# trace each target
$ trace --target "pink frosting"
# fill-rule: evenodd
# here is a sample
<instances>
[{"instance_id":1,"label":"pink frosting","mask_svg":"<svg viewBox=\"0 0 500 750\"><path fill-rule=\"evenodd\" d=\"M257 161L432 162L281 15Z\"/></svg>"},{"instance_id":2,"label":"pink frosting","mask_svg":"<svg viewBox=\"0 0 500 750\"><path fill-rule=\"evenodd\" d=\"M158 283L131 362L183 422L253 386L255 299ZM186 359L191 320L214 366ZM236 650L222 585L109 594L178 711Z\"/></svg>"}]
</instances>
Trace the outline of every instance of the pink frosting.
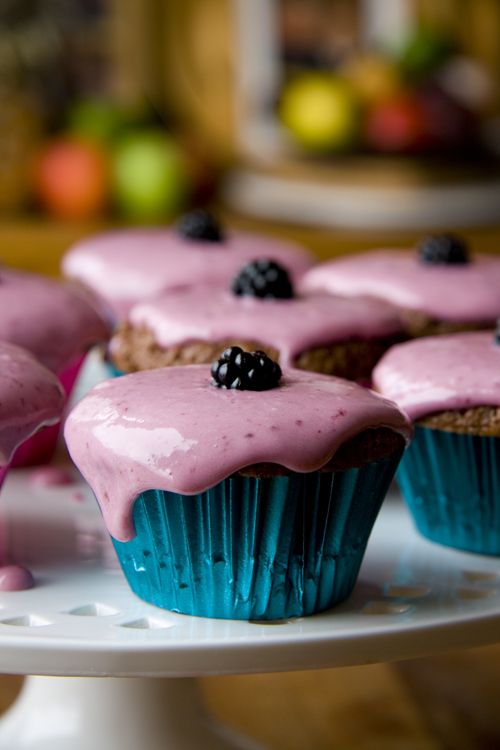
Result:
<instances>
[{"instance_id":1,"label":"pink frosting","mask_svg":"<svg viewBox=\"0 0 500 750\"><path fill-rule=\"evenodd\" d=\"M146 326L153 331L157 343L165 348L195 340L220 341L226 338L236 338L256 341L279 350L281 365L291 366L298 354L312 347L352 339L373 339L401 332L402 324L397 310L384 302L368 298L355 300L327 295L318 295L281 300L275 299L263 299L247 296L237 296L228 291L204 287L170 294L135 306L128 315L132 326Z\"/></svg>"},{"instance_id":2,"label":"pink frosting","mask_svg":"<svg viewBox=\"0 0 500 750\"><path fill-rule=\"evenodd\" d=\"M7 565L3 566L0 566L0 591L19 591L29 589L34 586L34 579L32 574L27 568L16 565Z\"/></svg>"},{"instance_id":3,"label":"pink frosting","mask_svg":"<svg viewBox=\"0 0 500 750\"><path fill-rule=\"evenodd\" d=\"M401 307L425 313L433 319L460 322L493 322L500 314L500 258L492 255L474 255L470 263L462 265L437 265L425 264L419 260L416 250L379 250L336 259L317 266L310 270L303 279L302 287L305 291L320 290L349 296L368 295L382 298Z\"/></svg>"},{"instance_id":4,"label":"pink frosting","mask_svg":"<svg viewBox=\"0 0 500 750\"><path fill-rule=\"evenodd\" d=\"M0 339L23 347L31 352L44 364L55 372L61 371L93 344L107 339L109 335L109 327L100 313L84 293L67 285L43 276L1 268L0 273Z\"/></svg>"},{"instance_id":5,"label":"pink frosting","mask_svg":"<svg viewBox=\"0 0 500 750\"><path fill-rule=\"evenodd\" d=\"M304 249L289 242L267 237L241 232L230 232L223 243L200 242L185 239L172 229L153 228L149 229L129 229L107 233L82 241L71 249L63 260L62 267L66 276L81 281L105 299L119 318L124 317L133 304L154 296L166 290L190 287L199 284L215 284L226 286L246 262L264 257L276 260L286 265L293 277L299 278L312 263L312 258Z\"/></svg>"},{"instance_id":6,"label":"pink frosting","mask_svg":"<svg viewBox=\"0 0 500 750\"><path fill-rule=\"evenodd\" d=\"M157 369L116 378L96 386L73 410L66 421L65 436L71 456L97 496L109 531L118 540L133 538L132 509L135 498L143 491L154 488L190 495L206 490L243 467L261 462L277 463L297 472L312 472L325 465L343 442L366 429L384 426L408 436L410 426L395 405L356 384L336 378L293 370L285 370L280 386L264 392L225 390L212 386L208 367L203 365Z\"/></svg>"},{"instance_id":7,"label":"pink frosting","mask_svg":"<svg viewBox=\"0 0 500 750\"><path fill-rule=\"evenodd\" d=\"M384 356L375 369L373 375L374 387L385 396L393 400L414 420L432 413L444 410L459 410L477 406L500 406L500 345L494 344L493 332L474 332L418 339L394 347Z\"/></svg>"},{"instance_id":8,"label":"pink frosting","mask_svg":"<svg viewBox=\"0 0 500 750\"><path fill-rule=\"evenodd\" d=\"M42 426L58 423L64 404L64 392L56 377L25 350L4 342L0 342L0 467L8 464L16 447L23 442Z\"/></svg>"}]
</instances>

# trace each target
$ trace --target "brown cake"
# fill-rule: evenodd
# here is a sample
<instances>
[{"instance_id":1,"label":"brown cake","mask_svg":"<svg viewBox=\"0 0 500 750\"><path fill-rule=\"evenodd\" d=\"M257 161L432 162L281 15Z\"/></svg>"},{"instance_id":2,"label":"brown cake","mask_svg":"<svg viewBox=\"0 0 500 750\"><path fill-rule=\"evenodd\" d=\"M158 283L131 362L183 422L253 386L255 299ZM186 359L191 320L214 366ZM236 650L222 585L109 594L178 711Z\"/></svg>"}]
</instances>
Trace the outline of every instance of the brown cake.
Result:
<instances>
[{"instance_id":1,"label":"brown cake","mask_svg":"<svg viewBox=\"0 0 500 750\"><path fill-rule=\"evenodd\" d=\"M261 350L285 366L363 381L368 380L375 364L389 347L403 338L402 323L398 311L388 303L368 298L350 299L326 295L295 295L285 270L274 263L257 261L244 269L235 280L231 290L218 290L202 287L161 296L133 307L128 319L111 341L110 355L114 364L120 371L129 372L165 366L209 363L225 348L236 345L247 351Z\"/></svg>"},{"instance_id":2,"label":"brown cake","mask_svg":"<svg viewBox=\"0 0 500 750\"><path fill-rule=\"evenodd\" d=\"M388 301L400 309L407 334L412 337L447 334L491 328L500 314L500 257L470 252L462 238L446 234L427 237L415 248L404 250L376 250L351 256L337 258L314 267L307 273L301 283L301 288L307 292L325 292L350 296L367 295Z\"/></svg>"}]
</instances>

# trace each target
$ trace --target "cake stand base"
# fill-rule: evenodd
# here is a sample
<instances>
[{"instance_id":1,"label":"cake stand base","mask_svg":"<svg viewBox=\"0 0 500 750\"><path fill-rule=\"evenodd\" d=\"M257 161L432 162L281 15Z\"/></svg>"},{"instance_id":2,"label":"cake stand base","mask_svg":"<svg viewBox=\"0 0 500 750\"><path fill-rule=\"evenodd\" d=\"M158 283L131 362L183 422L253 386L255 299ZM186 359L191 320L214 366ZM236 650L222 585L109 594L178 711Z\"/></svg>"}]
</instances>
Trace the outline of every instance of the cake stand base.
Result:
<instances>
[{"instance_id":1,"label":"cake stand base","mask_svg":"<svg viewBox=\"0 0 500 750\"><path fill-rule=\"evenodd\" d=\"M37 584L30 590L0 593L0 672L8 674L54 675L29 677L16 703L0 722L0 750L232 750L257 747L213 723L203 706L195 677L202 676L321 668L412 658L467 646L477 646L498 641L500 629L500 575L498 558L468 554L432 544L416 534L405 507L397 497L388 498L374 528L357 583L351 597L335 609L312 616L272 622L225 620L184 616L148 605L132 594L117 563L90 489L77 478L69 486L45 487L34 483L31 471L10 471L1 495L0 522L7 524L10 560L30 566Z\"/></svg>"},{"instance_id":2,"label":"cake stand base","mask_svg":"<svg viewBox=\"0 0 500 750\"><path fill-rule=\"evenodd\" d=\"M201 750L259 750L258 746L215 723L204 708L197 680L193 678L164 679L144 678L94 678L29 676L17 701L0 722L0 750L109 750Z\"/></svg>"}]
</instances>

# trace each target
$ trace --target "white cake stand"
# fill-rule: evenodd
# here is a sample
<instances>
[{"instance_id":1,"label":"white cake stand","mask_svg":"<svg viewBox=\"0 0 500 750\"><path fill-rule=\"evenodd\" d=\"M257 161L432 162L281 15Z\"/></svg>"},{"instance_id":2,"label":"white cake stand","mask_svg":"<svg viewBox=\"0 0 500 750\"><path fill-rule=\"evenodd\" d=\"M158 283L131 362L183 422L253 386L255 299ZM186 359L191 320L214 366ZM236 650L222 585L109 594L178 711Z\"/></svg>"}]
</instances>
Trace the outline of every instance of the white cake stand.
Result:
<instances>
[{"instance_id":1,"label":"white cake stand","mask_svg":"<svg viewBox=\"0 0 500 750\"><path fill-rule=\"evenodd\" d=\"M16 704L0 722L0 750L138 750L201 750L222 750L256 747L216 726L206 714L197 691L196 676L331 667L422 656L447 649L491 643L497 640L500 623L500 577L497 559L456 552L424 541L414 532L402 503L395 497L387 501L375 528L357 585L351 599L334 610L317 616L272 624L196 618L169 613L141 602L131 593L117 564L89 489L81 482L66 487L36 488L27 472L11 472L2 494L2 506L8 522L12 556L30 564L38 584L30 591L0 594L0 668L1 672L43 676L29 677Z\"/></svg>"}]
</instances>

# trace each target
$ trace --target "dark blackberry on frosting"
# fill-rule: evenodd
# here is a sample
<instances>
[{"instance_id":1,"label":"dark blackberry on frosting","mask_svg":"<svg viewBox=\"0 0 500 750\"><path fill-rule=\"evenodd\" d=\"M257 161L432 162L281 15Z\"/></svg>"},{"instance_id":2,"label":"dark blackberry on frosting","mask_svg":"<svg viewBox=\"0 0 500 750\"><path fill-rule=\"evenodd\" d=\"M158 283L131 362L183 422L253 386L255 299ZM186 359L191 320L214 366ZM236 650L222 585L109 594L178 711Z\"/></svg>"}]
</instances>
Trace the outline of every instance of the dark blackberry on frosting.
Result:
<instances>
[{"instance_id":1,"label":"dark blackberry on frosting","mask_svg":"<svg viewBox=\"0 0 500 750\"><path fill-rule=\"evenodd\" d=\"M294 295L293 287L287 270L280 264L269 259L265 258L255 260L245 265L232 282L232 290L235 295L244 295L262 298L291 299Z\"/></svg>"},{"instance_id":2,"label":"dark blackberry on frosting","mask_svg":"<svg viewBox=\"0 0 500 750\"><path fill-rule=\"evenodd\" d=\"M354 380L367 381L375 364L390 345L401 339L402 326L399 311L383 302L367 298L358 300L323 295L295 296L291 298L266 298L233 294L224 289L214 290L208 287L200 287L190 290L180 290L133 307L127 323L116 334L110 346L111 357L116 368L124 372L183 364L210 364L226 348L236 346L247 352L264 352L283 367L291 367L336 375Z\"/></svg>"},{"instance_id":3,"label":"dark blackberry on frosting","mask_svg":"<svg viewBox=\"0 0 500 750\"><path fill-rule=\"evenodd\" d=\"M220 358L212 363L211 370L214 385L221 388L230 389L262 391L277 387L282 374L280 366L262 351L246 352L236 345L224 350Z\"/></svg>"},{"instance_id":4,"label":"dark blackberry on frosting","mask_svg":"<svg viewBox=\"0 0 500 750\"><path fill-rule=\"evenodd\" d=\"M224 241L224 233L216 217L209 211L202 209L197 209L183 215L178 222L177 226L177 230L180 235L187 239L200 242L219 243Z\"/></svg>"},{"instance_id":5,"label":"dark blackberry on frosting","mask_svg":"<svg viewBox=\"0 0 500 750\"><path fill-rule=\"evenodd\" d=\"M348 297L367 296L382 299L398 307L408 335L416 337L493 328L500 313L500 256L470 251L462 239L450 234L428 236L417 248L381 249L339 257L318 265L310 270L301 281L300 292L309 293L323 291Z\"/></svg>"},{"instance_id":6,"label":"dark blackberry on frosting","mask_svg":"<svg viewBox=\"0 0 500 750\"><path fill-rule=\"evenodd\" d=\"M188 289L205 285L227 289L243 265L259 257L269 257L284 264L296 283L313 262L312 256L304 249L290 241L243 231L220 223L213 215L205 210L196 210L180 218L175 226L127 228L104 233L77 243L63 258L64 274L96 292L110 307L118 321L122 321L135 304L180 289Z\"/></svg>"},{"instance_id":7,"label":"dark blackberry on frosting","mask_svg":"<svg viewBox=\"0 0 500 750\"><path fill-rule=\"evenodd\" d=\"M439 235L432 235L425 238L420 242L417 248L421 262L432 265L450 265L465 264L469 263L469 255L467 246L464 240L453 234L443 234Z\"/></svg>"}]
</instances>

